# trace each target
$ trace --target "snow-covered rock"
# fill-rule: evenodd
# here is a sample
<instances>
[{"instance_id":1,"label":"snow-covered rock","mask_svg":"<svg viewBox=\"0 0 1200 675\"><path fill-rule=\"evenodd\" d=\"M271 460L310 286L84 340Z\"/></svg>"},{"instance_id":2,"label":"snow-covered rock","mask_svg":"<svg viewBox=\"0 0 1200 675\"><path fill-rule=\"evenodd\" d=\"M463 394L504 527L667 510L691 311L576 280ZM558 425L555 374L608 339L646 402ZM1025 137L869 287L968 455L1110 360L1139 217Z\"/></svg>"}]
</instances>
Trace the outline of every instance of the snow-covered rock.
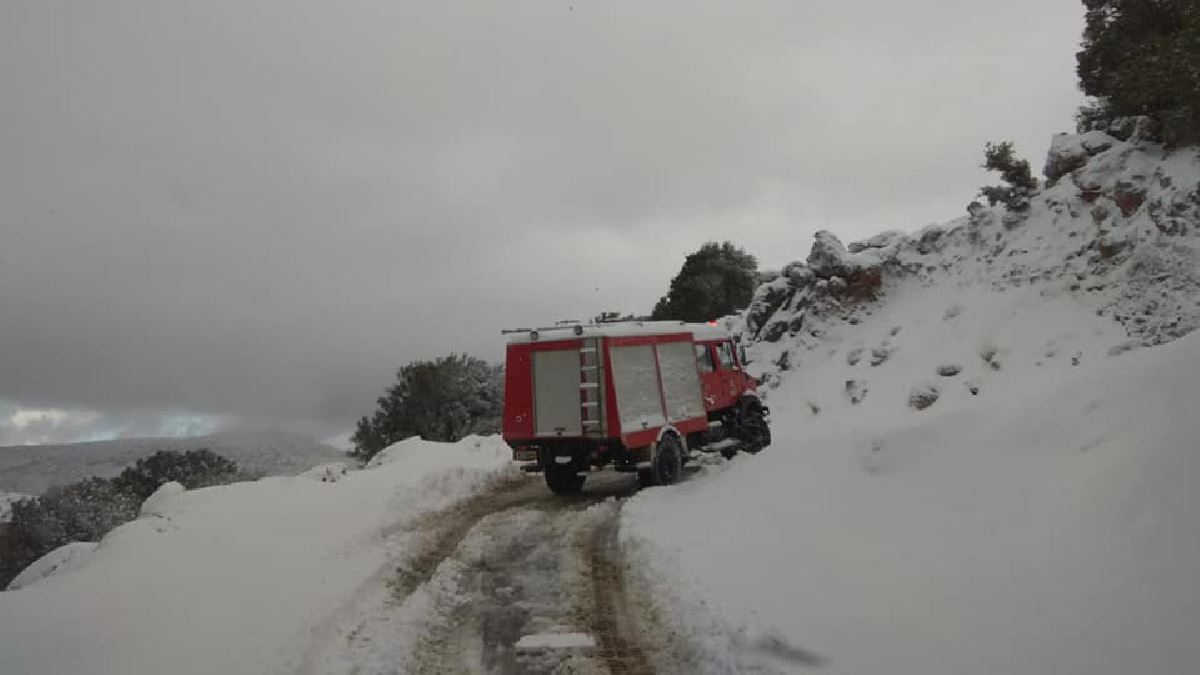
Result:
<instances>
[{"instance_id":1,"label":"snow-covered rock","mask_svg":"<svg viewBox=\"0 0 1200 675\"><path fill-rule=\"evenodd\" d=\"M940 396L940 387L929 383L923 383L910 389L908 397L908 406L916 410L924 410L932 406L937 401Z\"/></svg>"},{"instance_id":2,"label":"snow-covered rock","mask_svg":"<svg viewBox=\"0 0 1200 675\"><path fill-rule=\"evenodd\" d=\"M827 230L816 233L814 243L806 262L808 267L817 277L827 279L834 277L847 278L865 268L878 267L880 260L866 250L872 247L864 244L860 253L850 253L837 236Z\"/></svg>"},{"instance_id":3,"label":"snow-covered rock","mask_svg":"<svg viewBox=\"0 0 1200 675\"><path fill-rule=\"evenodd\" d=\"M168 503L175 497L184 493L186 489L178 482L171 481L163 484L143 502L140 508L140 515L144 517L165 516Z\"/></svg>"},{"instance_id":4,"label":"snow-covered rock","mask_svg":"<svg viewBox=\"0 0 1200 675\"><path fill-rule=\"evenodd\" d=\"M87 562L97 546L94 542L74 542L62 546L51 551L32 563L8 583L7 590L12 591L27 587L45 578L80 567Z\"/></svg>"},{"instance_id":5,"label":"snow-covered rock","mask_svg":"<svg viewBox=\"0 0 1200 675\"><path fill-rule=\"evenodd\" d=\"M760 363L772 362L793 338L806 347L823 341L812 333L826 333L845 322L859 321L876 306L875 300L911 283L923 286L982 286L999 292L1029 287L1070 296L1079 304L1120 322L1130 336L1151 345L1169 342L1200 326L1200 158L1196 149L1183 149L1164 156L1157 146L1122 141L1101 131L1082 136L1056 136L1051 154L1071 155L1083 161L1065 178L1033 197L1028 212L1010 213L999 207L972 206L972 215L907 236L889 232L845 247L829 232L818 233L807 262L790 264L780 276L759 287L739 326L748 342L770 342L778 346L761 349Z\"/></svg>"},{"instance_id":6,"label":"snow-covered rock","mask_svg":"<svg viewBox=\"0 0 1200 675\"><path fill-rule=\"evenodd\" d=\"M1085 166L1090 155L1085 149L1080 136L1063 133L1055 136L1052 141L1043 172L1052 185L1062 177Z\"/></svg>"},{"instance_id":7,"label":"snow-covered rock","mask_svg":"<svg viewBox=\"0 0 1200 675\"><path fill-rule=\"evenodd\" d=\"M337 482L346 476L348 471L347 465L343 462L337 462L318 465L301 474L300 476L321 482Z\"/></svg>"}]
</instances>

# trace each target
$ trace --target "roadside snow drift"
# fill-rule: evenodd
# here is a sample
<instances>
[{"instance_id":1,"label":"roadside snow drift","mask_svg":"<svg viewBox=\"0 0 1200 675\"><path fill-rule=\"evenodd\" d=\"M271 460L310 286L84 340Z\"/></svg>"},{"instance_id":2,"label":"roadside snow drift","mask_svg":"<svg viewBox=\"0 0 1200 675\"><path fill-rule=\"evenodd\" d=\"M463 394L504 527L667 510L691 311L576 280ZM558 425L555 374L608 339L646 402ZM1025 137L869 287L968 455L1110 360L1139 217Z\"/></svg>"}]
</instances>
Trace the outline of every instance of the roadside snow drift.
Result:
<instances>
[{"instance_id":1,"label":"roadside snow drift","mask_svg":"<svg viewBox=\"0 0 1200 675\"><path fill-rule=\"evenodd\" d=\"M1025 215L975 206L971 217L912 236L889 234L846 247L824 233L808 258L764 285L740 326L767 377L775 443L761 454L709 468L681 486L643 491L623 510L623 544L661 610L675 617L711 672L735 672L766 663L782 672L803 672L822 664L829 672L891 675L1194 674L1200 661L1200 489L1200 351L1197 247L1200 221L1200 170L1193 150L1162 158L1157 149L1094 134L1083 144L1057 140L1056 152L1078 151L1074 170L1038 197Z\"/></svg>"},{"instance_id":2,"label":"roadside snow drift","mask_svg":"<svg viewBox=\"0 0 1200 675\"><path fill-rule=\"evenodd\" d=\"M0 673L290 673L312 640L320 638L324 620L353 598L357 589L404 557L403 538L392 536L407 521L470 496L512 472L511 452L499 439L473 437L452 445L410 439L388 449L371 468L342 475L335 471L181 492L160 491L138 520L114 530L90 552L72 549L74 560L51 575L0 595Z\"/></svg>"}]
</instances>

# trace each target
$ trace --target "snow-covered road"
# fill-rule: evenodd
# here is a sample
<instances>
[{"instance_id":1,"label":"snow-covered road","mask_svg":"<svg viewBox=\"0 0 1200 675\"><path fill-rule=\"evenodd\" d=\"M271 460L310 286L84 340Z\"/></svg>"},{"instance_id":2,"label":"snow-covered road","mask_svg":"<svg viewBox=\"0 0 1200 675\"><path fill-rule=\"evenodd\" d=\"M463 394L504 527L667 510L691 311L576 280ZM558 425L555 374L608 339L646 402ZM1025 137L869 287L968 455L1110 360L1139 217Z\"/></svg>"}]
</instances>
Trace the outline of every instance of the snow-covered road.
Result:
<instances>
[{"instance_id":1,"label":"snow-covered road","mask_svg":"<svg viewBox=\"0 0 1200 675\"><path fill-rule=\"evenodd\" d=\"M645 605L629 595L616 545L617 520L623 499L637 491L634 476L600 472L590 478L583 494L570 499L551 495L538 476L509 481L449 509L431 514L412 525L414 541L390 577L373 579L360 595L364 600L328 626L314 642L297 670L301 673L527 673L531 672L650 673L661 669L669 654L653 654L642 637L662 631Z\"/></svg>"}]
</instances>

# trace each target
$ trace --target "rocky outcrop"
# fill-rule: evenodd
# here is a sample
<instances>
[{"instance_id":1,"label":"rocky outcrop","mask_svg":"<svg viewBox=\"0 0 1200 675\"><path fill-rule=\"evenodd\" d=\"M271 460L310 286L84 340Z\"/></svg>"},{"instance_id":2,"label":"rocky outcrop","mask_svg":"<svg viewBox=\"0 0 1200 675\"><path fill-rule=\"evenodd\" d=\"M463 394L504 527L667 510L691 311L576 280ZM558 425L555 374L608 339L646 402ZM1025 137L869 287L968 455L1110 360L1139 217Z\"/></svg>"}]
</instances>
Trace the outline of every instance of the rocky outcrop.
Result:
<instances>
[{"instance_id":1,"label":"rocky outcrop","mask_svg":"<svg viewBox=\"0 0 1200 675\"><path fill-rule=\"evenodd\" d=\"M814 243L807 260L790 263L776 276L758 287L746 316L746 326L754 338L774 343L789 334L795 335L803 329L805 314L809 312L826 313L876 299L883 285L883 261L867 250L865 245L858 244L858 253L851 253L836 236L825 230L816 234Z\"/></svg>"},{"instance_id":2,"label":"rocky outcrop","mask_svg":"<svg viewBox=\"0 0 1200 675\"><path fill-rule=\"evenodd\" d=\"M1100 312L1122 323L1131 336L1151 344L1172 340L1200 326L1200 211L1200 150L1182 149L1165 155L1160 147L1146 142L1149 122L1133 118L1087 134L1056 136L1046 160L1046 173L1052 182L1032 197L1029 211L1017 213L972 202L965 217L910 234L892 231L846 245L829 231L818 232L807 259L790 264L759 287L743 322L750 340L799 341L814 349L822 333L838 322L859 323L900 279L929 285L950 276L958 284L981 284L999 291L1026 286L1044 286L1047 292L1085 294ZM999 361L985 359L990 367L999 368Z\"/></svg>"}]
</instances>

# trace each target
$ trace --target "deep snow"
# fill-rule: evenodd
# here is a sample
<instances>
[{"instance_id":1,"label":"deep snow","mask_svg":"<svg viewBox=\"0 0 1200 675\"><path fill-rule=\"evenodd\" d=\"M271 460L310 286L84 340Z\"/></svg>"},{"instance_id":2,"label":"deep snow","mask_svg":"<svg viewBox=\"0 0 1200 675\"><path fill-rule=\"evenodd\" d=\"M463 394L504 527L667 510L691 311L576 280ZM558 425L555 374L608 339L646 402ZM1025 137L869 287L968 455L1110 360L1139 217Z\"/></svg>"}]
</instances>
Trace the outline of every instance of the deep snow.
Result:
<instances>
[{"instance_id":1,"label":"deep snow","mask_svg":"<svg viewBox=\"0 0 1200 675\"><path fill-rule=\"evenodd\" d=\"M0 673L240 673L291 672L332 616L372 578L390 573L404 554L403 524L456 502L514 471L510 450L497 439L472 437L454 445L408 440L389 449L373 467L330 481L318 476L280 477L158 496L146 515L109 533L83 562L14 591L0 593Z\"/></svg>"},{"instance_id":2,"label":"deep snow","mask_svg":"<svg viewBox=\"0 0 1200 675\"><path fill-rule=\"evenodd\" d=\"M653 550L656 570L683 570L683 593L702 597L709 612L736 629L780 631L791 644L826 656L840 673L1191 673L1200 661L1200 583L1200 540L1194 526L1200 503L1194 482L1199 474L1200 340L1193 336L1171 345L1114 358L1102 354L1087 366L1015 364L1041 354L1007 345L1012 371L984 377L981 395L971 397L960 376L942 381L948 395L925 413L906 408L905 385L915 371L933 380L931 353L895 354L894 372L881 373L862 407L834 403L815 417L805 409L827 383L818 375L781 390L774 400L776 445L757 457L742 457L683 486L639 493L623 512L628 547ZM685 601L674 611L686 625L696 608ZM841 350L826 363L843 365Z\"/></svg>"}]
</instances>

